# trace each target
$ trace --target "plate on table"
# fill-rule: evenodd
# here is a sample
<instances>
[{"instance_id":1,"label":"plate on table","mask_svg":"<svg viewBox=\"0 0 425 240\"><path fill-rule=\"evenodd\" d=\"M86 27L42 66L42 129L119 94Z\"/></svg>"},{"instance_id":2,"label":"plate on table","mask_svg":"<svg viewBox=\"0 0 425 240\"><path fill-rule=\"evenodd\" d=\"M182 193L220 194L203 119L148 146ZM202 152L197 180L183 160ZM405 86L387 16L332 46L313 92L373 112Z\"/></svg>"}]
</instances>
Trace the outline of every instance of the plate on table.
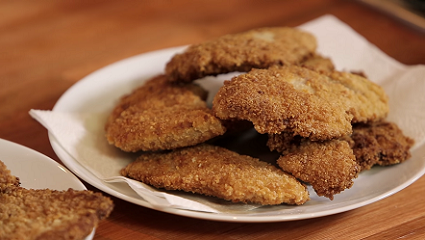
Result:
<instances>
[{"instance_id":1,"label":"plate on table","mask_svg":"<svg viewBox=\"0 0 425 240\"><path fill-rule=\"evenodd\" d=\"M11 172L12 175L19 177L21 185L20 186L27 189L45 189L47 188L55 190L66 190L70 188L77 190L86 190L86 188L79 179L63 166L50 158L36 151L24 146L2 139L0 139L0 159L7 167ZM86 240L93 239L94 231L85 239Z\"/></svg>"},{"instance_id":2,"label":"plate on table","mask_svg":"<svg viewBox=\"0 0 425 240\"><path fill-rule=\"evenodd\" d=\"M312 200L301 206L277 206L257 209L246 214L221 214L197 212L171 208L160 209L166 212L184 216L214 220L242 222L259 222L286 221L324 216L349 210L380 200L399 191L413 182L424 173L425 163L421 157L425 152L423 148L416 148L412 152L413 158L399 165L390 167L376 167L371 170L360 174L352 188L337 195L333 201L317 196L310 190ZM144 54L121 61L98 71L80 81L68 90L60 99L52 111L67 112L90 112L91 108L97 111L110 110L119 97L129 92L145 80L160 72L165 61L173 54L181 49L172 48ZM124 200L146 207L153 208L150 204L139 197L125 184L119 185L106 183L99 179L78 162L63 149L53 136L49 135L52 146L56 153L65 165L78 176L99 189ZM145 74L141 66L145 66L149 72Z\"/></svg>"},{"instance_id":3,"label":"plate on table","mask_svg":"<svg viewBox=\"0 0 425 240\"><path fill-rule=\"evenodd\" d=\"M368 171L362 172L359 177L355 179L353 187L335 196L333 201L326 198L317 196L309 186L311 200L300 206L283 205L262 207L242 213L212 213L191 211L174 208L165 208L157 209L141 198L124 183L116 184L106 183L98 178L82 164L76 160L64 150L52 134L48 134L52 146L57 155L70 170L90 184L99 189L116 197L141 206L177 215L202 219L232 222L270 222L289 221L313 218L339 213L358 208L380 200L398 192L411 184L423 175L425 171L425 148L422 141L417 143L411 150L412 158L401 164L388 167L375 167ZM122 96L129 93L145 81L164 72L165 65L174 54L183 51L185 47L176 47L142 54L119 61L94 72L79 81L64 93L53 108L53 112L84 113L109 113ZM348 48L344 45L348 40L342 39L345 35L350 41L354 32L339 22L335 23L335 19L328 16L318 24L326 25L325 29L335 33L328 34L323 30L317 31L319 38L319 49L326 49L326 44L322 44L321 37L330 37L334 34L338 35L335 41L343 41L344 44L329 44L329 49L337 47L333 52L325 52L335 62L336 66L344 66L354 70L363 69L375 79L379 79L379 72L366 61L362 61L361 57L366 56L357 48ZM210 91L209 102L223 81L230 75L222 75L217 77L208 77L197 82ZM391 59L383 62L378 59L372 61L379 67L390 64L401 69L405 68ZM354 63L335 54L340 54L341 50L354 51L350 56ZM382 59L387 58L373 46L371 51ZM388 77L388 70L384 68L385 72L381 80ZM310 30L318 26L306 25ZM365 40L356 36L363 45ZM337 31L349 31L348 35ZM95 124L103 125L104 121ZM330 23L336 26L328 27Z\"/></svg>"}]
</instances>

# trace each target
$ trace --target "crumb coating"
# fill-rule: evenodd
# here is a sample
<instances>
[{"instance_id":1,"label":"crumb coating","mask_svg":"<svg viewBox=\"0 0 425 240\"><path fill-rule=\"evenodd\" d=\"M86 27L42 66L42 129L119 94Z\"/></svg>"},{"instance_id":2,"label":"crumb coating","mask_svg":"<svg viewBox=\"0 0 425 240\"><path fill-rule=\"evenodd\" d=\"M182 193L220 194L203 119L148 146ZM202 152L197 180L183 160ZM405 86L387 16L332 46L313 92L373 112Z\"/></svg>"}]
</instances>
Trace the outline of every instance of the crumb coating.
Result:
<instances>
[{"instance_id":1,"label":"crumb coating","mask_svg":"<svg viewBox=\"0 0 425 240\"><path fill-rule=\"evenodd\" d=\"M402 163L411 157L410 148L414 145L414 140L404 135L400 128L395 123L389 122L381 122L369 125L357 125L353 127L353 133L351 137L352 141L351 144L357 161L363 170L367 170L376 165L380 165L384 166Z\"/></svg>"},{"instance_id":2,"label":"crumb coating","mask_svg":"<svg viewBox=\"0 0 425 240\"><path fill-rule=\"evenodd\" d=\"M352 129L351 123L352 117L348 112L349 107L344 99L347 94L352 94L349 89L340 84L333 82L326 76L305 68L296 66L276 67L268 69L255 69L248 73L237 76L225 82L216 95L213 101L213 110L217 117L223 119L241 119L251 121L258 133L279 133L285 131L304 137L309 137L314 140L325 140L343 136L351 133Z\"/></svg>"},{"instance_id":3,"label":"crumb coating","mask_svg":"<svg viewBox=\"0 0 425 240\"><path fill-rule=\"evenodd\" d=\"M306 187L293 177L279 169L267 163L254 158L236 153L221 147L204 144L177 150L168 153L151 153L141 155L135 162L131 163L121 171L122 175L135 179L154 186L158 188L164 188L170 190L179 190L217 197L234 202L255 203L266 205L275 205L283 203L300 205L310 199Z\"/></svg>"},{"instance_id":4,"label":"crumb coating","mask_svg":"<svg viewBox=\"0 0 425 240\"><path fill-rule=\"evenodd\" d=\"M352 123L358 123L360 122L365 123L378 122L384 120L389 112L388 97L382 87L360 75L351 73L334 71L330 76L332 80L343 85L352 91L354 94L347 95L345 99L348 101L351 108L350 110L353 117Z\"/></svg>"},{"instance_id":5,"label":"crumb coating","mask_svg":"<svg viewBox=\"0 0 425 240\"><path fill-rule=\"evenodd\" d=\"M106 138L109 143L127 152L167 150L199 144L217 136L224 134L226 130L221 121L214 116L204 100L206 97L206 91L194 84L173 84L166 81L164 76L162 75L148 81L142 86L120 100L110 115L107 123L105 127L106 131Z\"/></svg>"},{"instance_id":6,"label":"crumb coating","mask_svg":"<svg viewBox=\"0 0 425 240\"><path fill-rule=\"evenodd\" d=\"M311 34L294 28L284 27L276 27L274 28L262 28L234 34L228 34L213 40L189 46L185 52L175 55L166 65L166 74L169 80L175 82L189 82L205 76L237 71L241 72L245 72L249 71L253 68L266 68L277 65L280 66L284 65L297 64L314 53L317 47L317 43L315 37Z\"/></svg>"},{"instance_id":7,"label":"crumb coating","mask_svg":"<svg viewBox=\"0 0 425 240\"><path fill-rule=\"evenodd\" d=\"M333 140L321 142L306 141L301 141L300 147L291 149L291 152L280 157L277 162L280 167L285 171L290 173L298 179L307 183L311 184L316 193L320 196L325 196L332 200L334 195L339 193L349 188L353 185L353 181L358 175L360 168L355 160L355 157L352 150L347 142L342 140Z\"/></svg>"},{"instance_id":8,"label":"crumb coating","mask_svg":"<svg viewBox=\"0 0 425 240\"><path fill-rule=\"evenodd\" d=\"M90 191L77 191L70 189L66 191L58 191L46 189L38 190L26 189L19 187L8 187L4 185L0 187L0 239L12 239L16 240L23 239L27 240L38 239L48 240L67 239L82 239L90 234L97 225L99 221L107 217L113 209L113 202L108 198L103 196L99 193L94 193Z\"/></svg>"}]
</instances>

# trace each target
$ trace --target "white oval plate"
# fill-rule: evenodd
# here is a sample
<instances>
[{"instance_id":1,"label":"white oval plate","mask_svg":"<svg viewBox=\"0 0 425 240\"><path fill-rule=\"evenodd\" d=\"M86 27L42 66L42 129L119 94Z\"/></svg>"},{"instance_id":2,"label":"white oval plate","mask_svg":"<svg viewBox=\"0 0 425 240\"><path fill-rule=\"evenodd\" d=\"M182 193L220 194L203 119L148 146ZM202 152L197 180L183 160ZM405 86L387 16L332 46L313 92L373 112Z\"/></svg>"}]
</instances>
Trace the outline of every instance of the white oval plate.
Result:
<instances>
[{"instance_id":1,"label":"white oval plate","mask_svg":"<svg viewBox=\"0 0 425 240\"><path fill-rule=\"evenodd\" d=\"M77 190L86 190L86 188L78 178L73 175L70 171L60 164L48 157L36 151L21 145L2 139L0 139L0 160L5 163L6 167L11 171L12 175L19 177L21 185L19 186L29 189L44 189L48 188L54 190L66 190L70 188ZM93 239L94 231L85 239L86 240Z\"/></svg>"},{"instance_id":2,"label":"white oval plate","mask_svg":"<svg viewBox=\"0 0 425 240\"><path fill-rule=\"evenodd\" d=\"M318 196L310 189L311 200L302 206L289 206L283 205L259 208L242 214L223 214L198 212L171 208L156 209L161 211L194 218L233 222L266 222L289 221L319 217L351 210L375 202L398 192L412 183L425 173L425 148L416 146L412 151L412 158L402 164L384 168L376 167L369 171L364 172L356 179L353 187L335 196L334 201ZM135 87L140 85L148 78L163 73L164 66L171 56L184 48L178 47L151 52L139 55L114 63L91 74L78 82L67 91L58 101L52 111L65 112L109 112L121 96L132 91ZM111 184L105 183L96 177L64 150L53 136L49 134L52 147L61 160L70 170L93 186L114 196L144 207L153 208L150 204L139 197L125 184ZM198 82L208 89L214 88L217 83L212 77L212 81L204 80Z\"/></svg>"}]
</instances>

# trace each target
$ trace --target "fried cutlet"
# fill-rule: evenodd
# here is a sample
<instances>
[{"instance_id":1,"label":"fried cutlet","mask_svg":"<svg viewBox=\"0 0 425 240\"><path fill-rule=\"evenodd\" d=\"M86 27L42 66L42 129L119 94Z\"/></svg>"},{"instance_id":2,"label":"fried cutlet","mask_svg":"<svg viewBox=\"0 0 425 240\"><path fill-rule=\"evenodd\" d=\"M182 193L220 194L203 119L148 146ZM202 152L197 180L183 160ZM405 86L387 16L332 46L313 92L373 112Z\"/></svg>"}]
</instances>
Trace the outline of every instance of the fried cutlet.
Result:
<instances>
[{"instance_id":1,"label":"fried cutlet","mask_svg":"<svg viewBox=\"0 0 425 240\"><path fill-rule=\"evenodd\" d=\"M7 167L1 160L0 162L0 184L16 186L18 186L20 185L19 178L11 174L11 172Z\"/></svg>"},{"instance_id":2,"label":"fried cutlet","mask_svg":"<svg viewBox=\"0 0 425 240\"><path fill-rule=\"evenodd\" d=\"M356 161L354 154L347 141L341 140L332 140L320 142L313 142L306 139L302 139L298 146L287 148L287 154L281 156L277 161L278 165L285 171L291 174L301 181L311 184L317 195L327 197L332 200L335 195L349 188L353 185L353 181L358 175L360 168Z\"/></svg>"},{"instance_id":3,"label":"fried cutlet","mask_svg":"<svg viewBox=\"0 0 425 240\"><path fill-rule=\"evenodd\" d=\"M383 166L397 164L405 161L411 157L410 150L414 143L414 140L404 135L400 128L395 123L389 122L381 122L368 125L362 124L353 126L353 133L351 136L352 141L350 141L354 153L356 157L356 160L363 170L367 170L375 165L379 165Z\"/></svg>"},{"instance_id":4,"label":"fried cutlet","mask_svg":"<svg viewBox=\"0 0 425 240\"><path fill-rule=\"evenodd\" d=\"M274 28L263 28L251 30L240 33L226 35L213 40L189 46L183 53L177 54L167 63L165 70L169 80L175 82L189 82L202 77L210 75L215 75L237 71L241 72L245 72L249 71L253 68L266 68L276 65L280 66L284 65L297 64L315 52L317 45L315 37L309 33L294 28L284 27L276 27Z\"/></svg>"},{"instance_id":5,"label":"fried cutlet","mask_svg":"<svg viewBox=\"0 0 425 240\"><path fill-rule=\"evenodd\" d=\"M120 117L108 128L107 135L108 141L124 151L131 152L146 151L169 150L199 144L218 136L224 134L226 130L221 121L214 116L208 108L194 108L183 106L174 106L157 109L153 109L142 111L136 108L131 107L122 113Z\"/></svg>"},{"instance_id":6,"label":"fried cutlet","mask_svg":"<svg viewBox=\"0 0 425 240\"><path fill-rule=\"evenodd\" d=\"M46 189L41 190L27 189L19 187L1 185L0 190L0 239L28 240L37 239L49 240L66 239L83 239L89 235L98 224L99 221L107 217L113 209L113 202L108 198L103 196L99 193L95 193L86 190L82 191L77 191L70 189L66 191L58 191Z\"/></svg>"},{"instance_id":7,"label":"fried cutlet","mask_svg":"<svg viewBox=\"0 0 425 240\"><path fill-rule=\"evenodd\" d=\"M106 137L109 143L127 152L145 151L168 150L198 144L225 133L226 129L220 120L214 116L204 100L205 96L204 90L192 83L180 85L167 82L163 75L152 79L129 95L121 99L111 114L106 125Z\"/></svg>"},{"instance_id":8,"label":"fried cutlet","mask_svg":"<svg viewBox=\"0 0 425 240\"><path fill-rule=\"evenodd\" d=\"M343 136L351 133L352 129L351 123L352 117L348 112L350 107L345 99L354 93L342 85L331 80L326 76L306 68L295 66L275 67L267 69L255 69L246 74L242 74L233 78L229 81L225 81L213 100L213 110L216 116L221 119L238 119L251 121L258 133L280 133L285 131L315 140L325 140Z\"/></svg>"},{"instance_id":9,"label":"fried cutlet","mask_svg":"<svg viewBox=\"0 0 425 240\"><path fill-rule=\"evenodd\" d=\"M279 159L278 164L284 169L303 181L310 182L314 175L310 169L314 169L316 176L326 175L330 172L336 173L344 171L335 167L339 165L335 161L335 166L332 162L341 157L330 152L327 145L331 146L336 143L344 142L345 141L352 150L351 153L343 143L344 147L334 148L345 150L343 151L339 150L341 156L346 155L351 157L353 153L359 169L351 173L352 177L357 172L370 169L373 165L379 165L384 166L396 164L406 161L411 155L409 151L414 143L413 139L406 137L395 123L383 121L371 124L355 124L353 127L353 132L351 136L345 136L338 140L333 140L325 142L312 142L306 139L288 133L274 134L270 134L267 144L270 150L280 152L284 156ZM317 154L319 149L329 151L331 154ZM346 166L354 164L350 161L345 160ZM321 166L322 162L331 164L326 167ZM327 178L315 177L313 179L323 179L329 182ZM339 166L344 166L342 161ZM324 172L320 169L328 169ZM321 184L322 189L326 185ZM292 159L290 162L286 159ZM315 190L317 188L312 184Z\"/></svg>"},{"instance_id":10,"label":"fried cutlet","mask_svg":"<svg viewBox=\"0 0 425 240\"><path fill-rule=\"evenodd\" d=\"M283 203L301 205L310 199L306 187L293 177L272 165L254 158L231 151L224 148L205 144L195 146L176 150L169 153L153 153L143 154L134 162L122 169L121 175L141 181L158 188L164 188L170 190L179 190L221 198L233 202L256 203L267 205L275 205Z\"/></svg>"},{"instance_id":11,"label":"fried cutlet","mask_svg":"<svg viewBox=\"0 0 425 240\"><path fill-rule=\"evenodd\" d=\"M379 122L386 118L389 111L388 97L382 87L366 78L358 74L345 72L334 71L330 76L332 80L343 85L356 94L352 94L347 99L351 104L352 107L350 111L353 116L352 123L362 123Z\"/></svg>"},{"instance_id":12,"label":"fried cutlet","mask_svg":"<svg viewBox=\"0 0 425 240\"><path fill-rule=\"evenodd\" d=\"M263 133L275 134L285 131L313 140L328 140L350 134L352 130L351 123L379 121L386 117L389 110L388 103L388 98L383 89L369 80L358 75L334 71L328 76L301 66L286 66L282 67L272 67L268 69L254 69L248 73L237 76L228 81L220 88L213 101L213 109L217 117L221 119L241 119L251 121L258 132Z\"/></svg>"},{"instance_id":13,"label":"fried cutlet","mask_svg":"<svg viewBox=\"0 0 425 240\"><path fill-rule=\"evenodd\" d=\"M170 84L166 79L164 75L159 75L147 80L142 86L141 86L121 98L114 108L108 119L106 127L118 118L123 111L132 106L136 106L140 109L155 109L177 105L187 105L195 107L204 107L208 92L197 84Z\"/></svg>"}]
</instances>

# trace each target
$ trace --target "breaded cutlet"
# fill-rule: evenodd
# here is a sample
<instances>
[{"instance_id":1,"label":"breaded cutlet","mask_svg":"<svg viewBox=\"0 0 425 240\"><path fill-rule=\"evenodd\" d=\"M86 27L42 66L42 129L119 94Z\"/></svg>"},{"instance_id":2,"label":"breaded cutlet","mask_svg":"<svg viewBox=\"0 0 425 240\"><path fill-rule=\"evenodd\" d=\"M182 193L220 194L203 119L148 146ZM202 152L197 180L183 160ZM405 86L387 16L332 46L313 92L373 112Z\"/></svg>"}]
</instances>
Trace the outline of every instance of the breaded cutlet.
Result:
<instances>
[{"instance_id":1,"label":"breaded cutlet","mask_svg":"<svg viewBox=\"0 0 425 240\"><path fill-rule=\"evenodd\" d=\"M249 71L253 68L267 68L271 66L277 66L297 64L314 53L317 47L317 43L315 37L311 34L295 28L283 27L276 27L272 28L261 28L239 33L225 35L216 39L189 46L183 53L175 54L167 64L165 69L168 80L174 82L189 82L202 77L210 75L215 75L237 71L241 72L245 72Z\"/></svg>"},{"instance_id":2,"label":"breaded cutlet","mask_svg":"<svg viewBox=\"0 0 425 240\"><path fill-rule=\"evenodd\" d=\"M382 88L369 80L358 75L334 71L328 76L304 67L296 66L284 66L282 67L272 67L268 69L254 69L247 73L236 76L229 81L225 81L223 86L219 90L213 100L213 111L217 117L224 120L231 119L238 119L251 121L254 125L255 129L260 133L278 134L282 132L289 132L314 141L319 140L328 140L351 134L352 130L351 122L370 122L379 121L387 116L389 109L387 96Z\"/></svg>"},{"instance_id":3,"label":"breaded cutlet","mask_svg":"<svg viewBox=\"0 0 425 240\"><path fill-rule=\"evenodd\" d=\"M291 174L298 179L304 182L311 184L317 195L326 197L332 200L335 195L349 188L354 184L353 180L357 177L360 170L352 150L347 142L343 140L332 140L320 142L313 142L306 139L302 139L298 147L293 147L289 149L287 154L281 156L277 161L278 165L285 171Z\"/></svg>"},{"instance_id":4,"label":"breaded cutlet","mask_svg":"<svg viewBox=\"0 0 425 240\"><path fill-rule=\"evenodd\" d=\"M329 180L327 176L344 176L338 174L352 172L344 175L349 176L356 176L356 172L367 170L376 165L384 166L396 164L403 162L411 157L410 150L414 143L414 140L404 135L400 128L395 123L384 121L371 124L355 124L353 127L353 132L351 136L345 136L339 139L335 140L320 142L312 142L308 139L293 135L289 133L273 134L269 134L267 145L272 151L276 151L284 155L278 159L278 165L298 178L303 181L311 183L314 189L321 189L317 194L325 196L331 196L339 192L334 189L328 193L324 191L325 187L333 182L345 182L346 188L350 185L349 178L345 180ZM346 157L354 158L356 164ZM316 183L321 180L323 183ZM352 152L347 148L352 148Z\"/></svg>"},{"instance_id":5,"label":"breaded cutlet","mask_svg":"<svg viewBox=\"0 0 425 240\"><path fill-rule=\"evenodd\" d=\"M106 133L106 138L109 143L127 152L169 150L198 144L225 133L226 129L222 122L212 114L205 101L206 93L203 89L193 83L183 84L176 84L167 82L164 76L162 75L149 80L142 86L120 100L110 115L107 123L105 127Z\"/></svg>"},{"instance_id":6,"label":"breaded cutlet","mask_svg":"<svg viewBox=\"0 0 425 240\"><path fill-rule=\"evenodd\" d=\"M383 121L389 113L388 97L382 87L366 78L358 74L345 72L334 71L334 72L328 76L334 81L343 85L352 91L355 94L352 94L346 99L352 107L350 112L353 116L352 123L369 123Z\"/></svg>"},{"instance_id":7,"label":"breaded cutlet","mask_svg":"<svg viewBox=\"0 0 425 240\"><path fill-rule=\"evenodd\" d=\"M187 105L195 107L204 107L208 92L197 84L170 84L166 79L164 75L158 75L147 80L140 86L128 94L120 98L109 117L106 127L118 118L122 112L132 106L135 106L140 109L156 109L164 107L169 107L175 105Z\"/></svg>"},{"instance_id":8,"label":"breaded cutlet","mask_svg":"<svg viewBox=\"0 0 425 240\"><path fill-rule=\"evenodd\" d=\"M231 151L221 147L204 144L176 150L166 153L153 153L143 154L136 160L121 170L121 175L140 181L158 188L164 188L170 190L180 190L209 196L213 196L233 202L256 203L264 205L275 205L284 203L289 204L300 205L309 200L309 194L305 186L292 176L272 165L254 158Z\"/></svg>"},{"instance_id":9,"label":"breaded cutlet","mask_svg":"<svg viewBox=\"0 0 425 240\"><path fill-rule=\"evenodd\" d=\"M351 134L352 128L351 124L352 116L347 112L350 108L345 98L355 94L342 85L333 81L326 76L314 71L298 66L285 66L283 67L272 67L268 69L254 69L247 73L234 77L229 81L225 81L213 99L213 111L217 117L224 120L231 119L247 120L252 122L256 130L260 133L280 133L284 131L316 140L327 140Z\"/></svg>"},{"instance_id":10,"label":"breaded cutlet","mask_svg":"<svg viewBox=\"0 0 425 240\"><path fill-rule=\"evenodd\" d=\"M0 239L26 240L41 239L45 240L72 239L83 239L89 235L102 219L106 218L113 209L113 202L108 198L103 196L99 193L95 193L85 190L81 191L77 191L70 189L66 191L58 191L46 189L38 190L2 185L0 189Z\"/></svg>"},{"instance_id":11,"label":"breaded cutlet","mask_svg":"<svg viewBox=\"0 0 425 240\"><path fill-rule=\"evenodd\" d=\"M405 161L411 157L410 148L414 145L414 140L404 135L400 128L394 123L386 121L368 125L364 124L355 125L353 128L353 133L351 136L352 141L350 142L357 161L363 170L367 170L376 165L386 166L400 163Z\"/></svg>"},{"instance_id":12,"label":"breaded cutlet","mask_svg":"<svg viewBox=\"0 0 425 240\"><path fill-rule=\"evenodd\" d=\"M225 133L226 129L220 120L216 118L208 108L195 108L175 105L177 106L141 111L137 108L131 107L124 111L121 115L114 123L110 125L107 131L107 140L112 144L126 152L148 151L169 150L199 144Z\"/></svg>"}]
</instances>

